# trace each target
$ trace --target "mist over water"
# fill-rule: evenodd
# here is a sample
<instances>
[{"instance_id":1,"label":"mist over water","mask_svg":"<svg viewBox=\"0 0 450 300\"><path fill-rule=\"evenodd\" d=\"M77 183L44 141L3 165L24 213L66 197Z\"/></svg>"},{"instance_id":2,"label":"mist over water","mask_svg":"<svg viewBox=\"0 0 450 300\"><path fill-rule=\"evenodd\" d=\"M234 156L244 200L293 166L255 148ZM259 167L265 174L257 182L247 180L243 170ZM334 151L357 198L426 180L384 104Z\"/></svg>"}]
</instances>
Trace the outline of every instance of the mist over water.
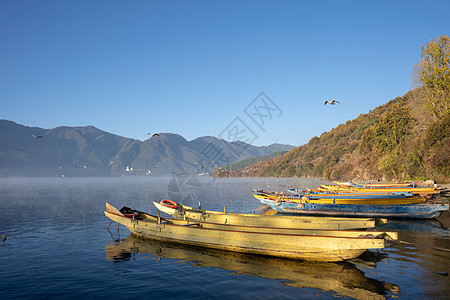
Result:
<instances>
[{"instance_id":1,"label":"mist over water","mask_svg":"<svg viewBox=\"0 0 450 300\"><path fill-rule=\"evenodd\" d=\"M291 188L313 188L328 182L318 178L304 179L293 178L285 179L263 178L216 179L210 177L182 174L171 177L100 178L0 178L0 235L6 235L6 240L0 243L0 298L89 298L110 297L127 299L144 295L150 298L205 299L217 298L234 299L271 299L275 298L308 299L333 299L337 297L383 299L387 297L445 299L450 292L450 278L441 274L450 271L449 253L418 245L422 244L442 248L450 248L450 232L438 220L424 221L394 220L384 230L399 231L399 238L414 244L411 245L393 244L379 252L372 252L345 263L316 263L285 260L179 246L142 240L131 235L127 229L114 223L106 230L110 222L103 214L106 201L118 208L126 206L156 214L157 210L152 203L166 199L181 200L186 204L212 210L223 210L225 205L229 212L251 213L262 205L250 193L253 188L279 191Z\"/></svg>"}]
</instances>

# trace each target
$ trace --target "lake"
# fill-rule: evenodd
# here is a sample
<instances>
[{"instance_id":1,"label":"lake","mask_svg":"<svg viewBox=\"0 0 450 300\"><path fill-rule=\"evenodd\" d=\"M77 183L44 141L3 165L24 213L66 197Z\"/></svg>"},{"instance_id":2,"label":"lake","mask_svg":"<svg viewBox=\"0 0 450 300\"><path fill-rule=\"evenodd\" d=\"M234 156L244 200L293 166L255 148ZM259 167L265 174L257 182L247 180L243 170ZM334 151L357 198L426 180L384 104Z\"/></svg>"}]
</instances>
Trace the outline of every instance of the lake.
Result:
<instances>
[{"instance_id":1,"label":"lake","mask_svg":"<svg viewBox=\"0 0 450 300\"><path fill-rule=\"evenodd\" d=\"M156 214L152 201L171 199L189 205L211 210L223 210L225 205L228 212L252 213L262 206L251 194L252 188L280 191L291 187L314 188L327 182L321 179L290 178L286 179L267 178L215 179L205 176L181 175L163 178L144 177L137 178L0 178L0 235L6 235L6 240L0 243L0 299L96 298L131 299L136 297L178 299L332 299L338 298L373 299L397 298L402 299L450 299L450 231L441 219L433 220L393 220L377 229L399 231L399 240L406 243L393 242L380 251L372 250L355 259L338 263L322 263L288 260L182 246L140 239L134 236L124 227L111 222L103 213L106 201L118 208L126 206Z\"/></svg>"}]
</instances>

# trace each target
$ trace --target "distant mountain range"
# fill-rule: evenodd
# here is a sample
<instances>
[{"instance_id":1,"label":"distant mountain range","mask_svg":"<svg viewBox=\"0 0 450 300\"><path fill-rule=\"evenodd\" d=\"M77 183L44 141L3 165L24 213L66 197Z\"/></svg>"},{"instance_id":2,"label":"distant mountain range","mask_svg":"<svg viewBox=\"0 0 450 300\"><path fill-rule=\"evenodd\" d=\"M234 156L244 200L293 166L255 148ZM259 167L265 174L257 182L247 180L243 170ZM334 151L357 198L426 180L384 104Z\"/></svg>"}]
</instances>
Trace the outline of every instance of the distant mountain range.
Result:
<instances>
[{"instance_id":1,"label":"distant mountain range","mask_svg":"<svg viewBox=\"0 0 450 300\"><path fill-rule=\"evenodd\" d=\"M80 127L69 127L63 126L50 129L24 126L8 120L0 120L0 176L144 176L148 175L159 176L187 173L195 174L210 173L217 167L222 167L250 157L264 156L279 152L292 150L292 145L274 144L269 147L258 147L240 141L230 142L211 136L200 137L190 141L177 134L169 133L160 133L144 141L123 137L100 130L92 126Z\"/></svg>"}]
</instances>

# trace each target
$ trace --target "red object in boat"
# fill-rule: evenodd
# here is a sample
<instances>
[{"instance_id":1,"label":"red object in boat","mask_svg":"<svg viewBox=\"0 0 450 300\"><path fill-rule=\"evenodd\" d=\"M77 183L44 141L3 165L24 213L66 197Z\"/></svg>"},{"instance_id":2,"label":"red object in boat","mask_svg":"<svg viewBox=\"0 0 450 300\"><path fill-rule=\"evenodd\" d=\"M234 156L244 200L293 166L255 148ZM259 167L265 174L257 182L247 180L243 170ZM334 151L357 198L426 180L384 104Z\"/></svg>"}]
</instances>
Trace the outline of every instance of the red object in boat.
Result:
<instances>
[{"instance_id":1,"label":"red object in boat","mask_svg":"<svg viewBox=\"0 0 450 300\"><path fill-rule=\"evenodd\" d=\"M170 200L162 200L160 203L161 205L175 209L178 208L178 204L174 201Z\"/></svg>"}]
</instances>

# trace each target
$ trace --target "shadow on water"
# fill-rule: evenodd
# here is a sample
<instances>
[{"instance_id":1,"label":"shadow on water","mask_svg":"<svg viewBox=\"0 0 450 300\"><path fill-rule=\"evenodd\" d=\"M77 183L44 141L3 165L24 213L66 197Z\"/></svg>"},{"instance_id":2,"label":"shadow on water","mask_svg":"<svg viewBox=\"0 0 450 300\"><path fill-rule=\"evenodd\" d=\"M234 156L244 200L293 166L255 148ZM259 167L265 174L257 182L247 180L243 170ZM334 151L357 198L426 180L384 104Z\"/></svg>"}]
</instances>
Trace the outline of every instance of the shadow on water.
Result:
<instances>
[{"instance_id":1,"label":"shadow on water","mask_svg":"<svg viewBox=\"0 0 450 300\"><path fill-rule=\"evenodd\" d=\"M426 233L430 233L446 235L446 232L448 232L448 228L444 227L442 223L438 220L434 219L428 220L401 219L400 219L388 219L387 224L378 227L383 230L390 230L402 230L409 231Z\"/></svg>"},{"instance_id":2,"label":"shadow on water","mask_svg":"<svg viewBox=\"0 0 450 300\"><path fill-rule=\"evenodd\" d=\"M105 247L106 259L116 263L127 261L131 259L140 259L141 255L150 255L158 259L175 259L174 263L184 263L196 267L217 268L232 271L231 275L248 275L280 280L287 286L299 288L312 288L346 297L361 299L384 299L388 297L396 297L401 292L397 285L387 283L374 279L366 277L364 273L353 264L349 262L334 263L299 261L266 257L211 249L207 249L156 241L143 239L131 234L121 241L108 242ZM358 263L368 266L384 259L383 253L378 253L367 252L358 259Z\"/></svg>"}]
</instances>

